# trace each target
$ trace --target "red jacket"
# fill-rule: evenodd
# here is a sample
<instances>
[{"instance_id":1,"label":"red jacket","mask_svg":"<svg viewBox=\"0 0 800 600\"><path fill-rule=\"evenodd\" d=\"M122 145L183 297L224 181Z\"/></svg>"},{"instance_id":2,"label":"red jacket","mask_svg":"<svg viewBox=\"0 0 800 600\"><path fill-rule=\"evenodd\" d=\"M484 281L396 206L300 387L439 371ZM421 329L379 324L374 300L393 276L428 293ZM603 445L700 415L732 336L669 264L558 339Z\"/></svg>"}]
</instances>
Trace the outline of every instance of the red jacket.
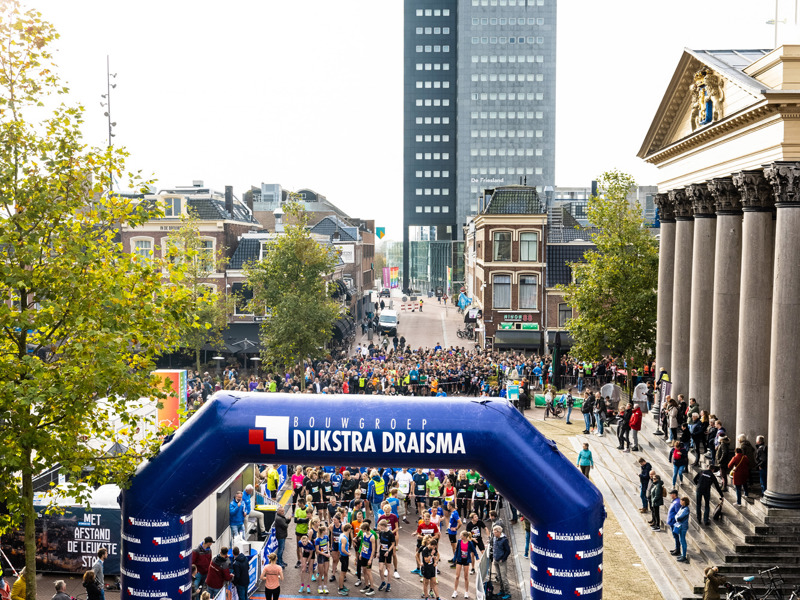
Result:
<instances>
[{"instance_id":1,"label":"red jacket","mask_svg":"<svg viewBox=\"0 0 800 600\"><path fill-rule=\"evenodd\" d=\"M732 476L734 485L743 485L748 484L750 467L748 458L743 454L735 454L727 466L732 470L735 465L736 469Z\"/></svg>"},{"instance_id":2,"label":"red jacket","mask_svg":"<svg viewBox=\"0 0 800 600\"><path fill-rule=\"evenodd\" d=\"M641 408L637 405L634 409L629 422L631 429L638 431L641 430L642 422L642 413Z\"/></svg>"},{"instance_id":3,"label":"red jacket","mask_svg":"<svg viewBox=\"0 0 800 600\"><path fill-rule=\"evenodd\" d=\"M210 564L206 583L208 587L215 589L221 589L224 587L225 583L232 580L233 576L230 572L230 562L227 558L217 555Z\"/></svg>"},{"instance_id":4,"label":"red jacket","mask_svg":"<svg viewBox=\"0 0 800 600\"><path fill-rule=\"evenodd\" d=\"M201 543L197 548L193 550L192 555L191 564L196 565L199 573L207 576L212 557L211 549L205 549Z\"/></svg>"}]
</instances>

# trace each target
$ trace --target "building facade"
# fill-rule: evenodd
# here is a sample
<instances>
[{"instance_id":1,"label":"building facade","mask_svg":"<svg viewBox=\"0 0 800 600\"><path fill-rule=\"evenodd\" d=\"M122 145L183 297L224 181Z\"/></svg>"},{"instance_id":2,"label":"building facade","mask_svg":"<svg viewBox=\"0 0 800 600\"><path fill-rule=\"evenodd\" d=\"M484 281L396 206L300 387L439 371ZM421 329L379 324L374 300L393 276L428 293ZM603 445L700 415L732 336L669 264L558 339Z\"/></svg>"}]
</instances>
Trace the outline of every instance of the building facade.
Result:
<instances>
[{"instance_id":1,"label":"building facade","mask_svg":"<svg viewBox=\"0 0 800 600\"><path fill-rule=\"evenodd\" d=\"M409 287L409 241L417 238L408 232L411 227L434 227L436 241L462 239L468 215L477 215L480 194L484 188L515 183L523 179L541 193L554 182L555 105L556 0L410 0L405 2L404 101L404 287Z\"/></svg>"},{"instance_id":2,"label":"building facade","mask_svg":"<svg viewBox=\"0 0 800 600\"><path fill-rule=\"evenodd\" d=\"M797 435L800 430L800 413L796 408L800 371L798 347L800 336L800 118L800 46L782 46L774 50L685 50L638 155L660 169L658 204L661 224L656 362L671 373L673 395L681 393L694 398L721 419L731 433L765 437L769 446L767 490L763 500L770 507L800 510L800 481L793 468L800 458Z\"/></svg>"}]
</instances>

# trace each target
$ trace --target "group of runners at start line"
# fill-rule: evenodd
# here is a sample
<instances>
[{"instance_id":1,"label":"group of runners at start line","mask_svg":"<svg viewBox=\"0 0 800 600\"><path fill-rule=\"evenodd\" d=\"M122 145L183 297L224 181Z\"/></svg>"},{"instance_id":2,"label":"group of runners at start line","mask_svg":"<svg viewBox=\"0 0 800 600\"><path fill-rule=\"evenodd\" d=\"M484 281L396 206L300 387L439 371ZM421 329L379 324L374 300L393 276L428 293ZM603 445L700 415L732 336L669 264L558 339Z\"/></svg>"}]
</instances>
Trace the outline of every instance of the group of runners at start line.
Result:
<instances>
[{"instance_id":1,"label":"group of runners at start line","mask_svg":"<svg viewBox=\"0 0 800 600\"><path fill-rule=\"evenodd\" d=\"M368 596L391 591L390 569L398 580L397 553L399 538L400 504L404 507L403 521L407 524L412 497L419 515L416 531L416 568L411 572L418 575L423 585L422 598L439 598L437 576L439 560L440 525L445 523L453 556L448 562L455 571L455 587L451 598L457 598L461 578L464 583L464 598L469 598L469 575L475 573L475 564L491 542L483 518L498 521L497 513L481 492L476 503L475 492L478 482L484 487L485 481L472 471L468 480L466 471L445 475L441 486L426 486L425 492L415 496L415 476L421 480L422 471L411 474L407 468L394 474L388 469L382 474L374 468L367 477L366 502L361 498L363 490L359 487L347 490L329 488L330 496L325 493L326 484L331 480L329 472L320 477L315 469L298 467L293 477L298 561L295 566L301 573L300 593L311 593L311 583L317 582L317 594L328 594L327 582L337 582L339 595L348 596L350 591L345 585L351 559L356 570L355 586ZM465 489L457 501L456 482L462 485L468 481L472 489L467 499ZM380 583L376 590L372 567L377 558ZM438 480L432 469L424 478ZM344 471L342 480L350 480L349 471ZM465 521L460 515L465 513L470 513ZM430 497L431 487L437 496Z\"/></svg>"}]
</instances>

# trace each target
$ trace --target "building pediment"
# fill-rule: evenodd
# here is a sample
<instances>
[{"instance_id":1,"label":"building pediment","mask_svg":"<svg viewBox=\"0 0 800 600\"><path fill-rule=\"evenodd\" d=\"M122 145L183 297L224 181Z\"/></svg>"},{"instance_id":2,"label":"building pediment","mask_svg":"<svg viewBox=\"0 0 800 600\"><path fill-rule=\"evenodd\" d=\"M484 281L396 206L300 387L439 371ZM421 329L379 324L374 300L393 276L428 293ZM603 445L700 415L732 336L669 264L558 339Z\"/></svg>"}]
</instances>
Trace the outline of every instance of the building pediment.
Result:
<instances>
[{"instance_id":1,"label":"building pediment","mask_svg":"<svg viewBox=\"0 0 800 600\"><path fill-rule=\"evenodd\" d=\"M764 91L767 86L747 73L748 67L768 54L769 50L730 50L710 51L685 49L645 138L644 142L638 154L640 158L653 162L652 158L669 148L695 138L699 142L724 131L719 125L737 118L767 103Z\"/></svg>"}]
</instances>

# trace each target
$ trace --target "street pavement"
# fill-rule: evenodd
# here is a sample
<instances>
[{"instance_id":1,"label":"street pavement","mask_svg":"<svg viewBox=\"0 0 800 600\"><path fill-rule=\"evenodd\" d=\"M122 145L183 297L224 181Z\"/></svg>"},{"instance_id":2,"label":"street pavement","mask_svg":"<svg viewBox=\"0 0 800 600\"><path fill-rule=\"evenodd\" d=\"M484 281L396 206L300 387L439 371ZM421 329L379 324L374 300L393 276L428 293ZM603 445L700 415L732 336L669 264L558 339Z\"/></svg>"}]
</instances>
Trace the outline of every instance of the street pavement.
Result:
<instances>
[{"instance_id":1,"label":"street pavement","mask_svg":"<svg viewBox=\"0 0 800 600\"><path fill-rule=\"evenodd\" d=\"M423 297L423 310L419 311L419 302L412 303L409 296L402 295L399 290L393 289L391 299L383 298L386 307L397 311L399 319L398 337L405 336L408 345L415 349L420 348L432 348L439 344L445 348L452 346L474 348L474 343L465 339L458 338L456 330L464 328L463 315L458 312L458 308L450 302L437 302L436 298ZM369 343L368 336L362 335L359 328L357 339L357 343ZM373 337L373 342L378 343L378 337L375 333Z\"/></svg>"}]
</instances>

